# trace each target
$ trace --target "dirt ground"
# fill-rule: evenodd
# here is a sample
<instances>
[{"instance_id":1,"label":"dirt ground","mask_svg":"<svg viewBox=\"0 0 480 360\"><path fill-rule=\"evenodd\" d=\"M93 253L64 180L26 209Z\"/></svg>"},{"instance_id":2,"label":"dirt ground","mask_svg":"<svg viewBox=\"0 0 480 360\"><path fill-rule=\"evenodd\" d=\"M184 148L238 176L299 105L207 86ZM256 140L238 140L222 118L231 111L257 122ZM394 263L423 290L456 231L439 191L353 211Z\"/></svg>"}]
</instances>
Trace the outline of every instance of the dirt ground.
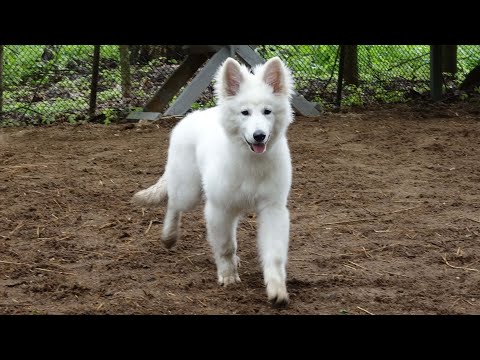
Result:
<instances>
[{"instance_id":1,"label":"dirt ground","mask_svg":"<svg viewBox=\"0 0 480 360\"><path fill-rule=\"evenodd\" d=\"M133 207L129 202L133 193L155 182L164 169L169 132L176 121L169 120L147 125L120 124L107 126L90 124L0 129L0 314L438 314L480 314L480 111L453 107L410 107L406 105L345 113L327 113L318 118L297 118L288 131L294 171L290 201L291 229L287 287L292 301L286 309L273 309L267 301L255 245L255 217L249 214L239 225L238 241L241 283L225 289L217 285L215 268L205 236L205 226L201 207L183 217L182 238L173 250L164 249L159 239L164 210Z\"/></svg>"}]
</instances>

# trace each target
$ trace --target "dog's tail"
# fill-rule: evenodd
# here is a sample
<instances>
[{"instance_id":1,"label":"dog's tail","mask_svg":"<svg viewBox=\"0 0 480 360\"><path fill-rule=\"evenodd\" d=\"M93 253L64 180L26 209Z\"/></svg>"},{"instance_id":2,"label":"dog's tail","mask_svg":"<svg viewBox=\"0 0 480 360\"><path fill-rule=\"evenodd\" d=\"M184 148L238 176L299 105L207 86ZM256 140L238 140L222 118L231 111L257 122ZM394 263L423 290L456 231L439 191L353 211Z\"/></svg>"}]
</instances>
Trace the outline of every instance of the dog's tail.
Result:
<instances>
[{"instance_id":1,"label":"dog's tail","mask_svg":"<svg viewBox=\"0 0 480 360\"><path fill-rule=\"evenodd\" d=\"M165 174L163 174L159 180L153 185L146 189L142 190L138 192L133 196L132 201L135 204L144 206L148 207L152 207L160 205L167 196L167 184Z\"/></svg>"}]
</instances>

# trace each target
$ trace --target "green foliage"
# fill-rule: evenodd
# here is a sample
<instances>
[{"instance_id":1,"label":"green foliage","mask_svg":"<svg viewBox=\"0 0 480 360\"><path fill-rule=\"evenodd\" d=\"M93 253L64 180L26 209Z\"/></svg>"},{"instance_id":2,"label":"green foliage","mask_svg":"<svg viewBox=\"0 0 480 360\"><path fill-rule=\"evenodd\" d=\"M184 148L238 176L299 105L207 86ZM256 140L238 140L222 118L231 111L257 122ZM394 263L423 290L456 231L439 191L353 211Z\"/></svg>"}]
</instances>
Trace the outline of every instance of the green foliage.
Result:
<instances>
[{"instance_id":1,"label":"green foliage","mask_svg":"<svg viewBox=\"0 0 480 360\"><path fill-rule=\"evenodd\" d=\"M67 116L67 122L71 124L73 124L77 123L77 120L75 115L71 114Z\"/></svg>"},{"instance_id":2,"label":"green foliage","mask_svg":"<svg viewBox=\"0 0 480 360\"><path fill-rule=\"evenodd\" d=\"M296 88L302 88L302 85L307 83L311 80L317 78L328 78L334 71L338 62L335 64L336 53L338 49L338 45L278 45L274 46L267 46L259 48L258 51L263 57L268 58L275 56L279 56L284 59L287 65L292 71L296 80Z\"/></svg>"},{"instance_id":3,"label":"green foliage","mask_svg":"<svg viewBox=\"0 0 480 360\"><path fill-rule=\"evenodd\" d=\"M191 107L192 110L197 110L203 107L202 106L202 105L197 102L194 102Z\"/></svg>"},{"instance_id":4,"label":"green foliage","mask_svg":"<svg viewBox=\"0 0 480 360\"><path fill-rule=\"evenodd\" d=\"M428 80L429 76L429 46L425 45L366 45L358 47L359 71L362 81L368 82L383 79L387 79L400 78L414 80Z\"/></svg>"},{"instance_id":5,"label":"green foliage","mask_svg":"<svg viewBox=\"0 0 480 360\"><path fill-rule=\"evenodd\" d=\"M122 97L121 90L120 88L112 88L114 89L109 89L98 93L97 97L103 101L107 101L112 100L119 99Z\"/></svg>"},{"instance_id":6,"label":"green foliage","mask_svg":"<svg viewBox=\"0 0 480 360\"><path fill-rule=\"evenodd\" d=\"M344 100L343 98L342 104L343 104L347 106L362 106L363 102L362 98L363 92L361 88L354 85L346 85L344 89L346 94Z\"/></svg>"},{"instance_id":7,"label":"green foliage","mask_svg":"<svg viewBox=\"0 0 480 360\"><path fill-rule=\"evenodd\" d=\"M216 104L214 99L211 99L207 101L198 101L193 103L191 107L193 109L191 110L196 110L204 108L210 108L215 106Z\"/></svg>"},{"instance_id":8,"label":"green foliage","mask_svg":"<svg viewBox=\"0 0 480 360\"><path fill-rule=\"evenodd\" d=\"M144 110L143 107L129 107L129 112L142 112Z\"/></svg>"},{"instance_id":9,"label":"green foliage","mask_svg":"<svg viewBox=\"0 0 480 360\"><path fill-rule=\"evenodd\" d=\"M107 109L103 109L102 112L105 116L104 125L108 125L112 123L113 121L117 116L118 110L117 110L110 108L105 108Z\"/></svg>"}]
</instances>

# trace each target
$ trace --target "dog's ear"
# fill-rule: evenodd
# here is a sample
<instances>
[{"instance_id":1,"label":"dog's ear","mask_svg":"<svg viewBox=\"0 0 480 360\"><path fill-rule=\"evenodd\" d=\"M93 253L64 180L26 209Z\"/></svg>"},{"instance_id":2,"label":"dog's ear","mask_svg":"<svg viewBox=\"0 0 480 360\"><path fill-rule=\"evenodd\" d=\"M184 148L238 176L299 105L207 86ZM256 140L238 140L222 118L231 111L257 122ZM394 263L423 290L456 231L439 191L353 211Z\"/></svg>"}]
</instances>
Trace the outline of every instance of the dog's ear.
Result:
<instances>
[{"instance_id":1,"label":"dog's ear","mask_svg":"<svg viewBox=\"0 0 480 360\"><path fill-rule=\"evenodd\" d=\"M216 85L217 95L221 98L229 97L234 96L238 93L243 77L240 64L233 58L228 58L223 64L218 73L216 79L217 80Z\"/></svg>"},{"instance_id":2,"label":"dog's ear","mask_svg":"<svg viewBox=\"0 0 480 360\"><path fill-rule=\"evenodd\" d=\"M263 77L263 81L272 87L274 94L280 94L290 96L293 91L293 80L290 71L284 64L279 57L273 57L267 61L264 65Z\"/></svg>"}]
</instances>

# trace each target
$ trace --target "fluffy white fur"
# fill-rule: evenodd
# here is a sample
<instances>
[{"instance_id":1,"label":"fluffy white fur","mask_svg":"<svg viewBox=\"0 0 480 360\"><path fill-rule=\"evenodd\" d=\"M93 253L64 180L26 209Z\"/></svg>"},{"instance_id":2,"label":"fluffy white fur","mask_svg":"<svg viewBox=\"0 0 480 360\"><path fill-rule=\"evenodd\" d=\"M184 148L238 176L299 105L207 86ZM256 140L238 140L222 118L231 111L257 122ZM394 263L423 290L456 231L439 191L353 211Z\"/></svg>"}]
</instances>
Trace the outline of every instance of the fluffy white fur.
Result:
<instances>
[{"instance_id":1,"label":"fluffy white fur","mask_svg":"<svg viewBox=\"0 0 480 360\"><path fill-rule=\"evenodd\" d=\"M219 284L226 286L240 281L238 270L239 260L237 256L236 227L241 215L247 211L255 211L258 219L258 233L257 240L268 298L274 305L284 305L289 302L286 284L286 271L289 236L289 213L286 206L291 184L291 160L285 132L293 119L291 104L293 85L291 73L279 58L275 57L249 72L247 68L231 58L227 59L217 72L215 88L219 106L205 110L193 112L180 121L172 131L165 172L156 184L135 194L133 199L135 203L147 206L159 205L163 199L169 197L163 228L162 239L167 248L173 247L178 239L181 213L193 209L204 194L208 240L212 247L217 269ZM254 138L254 134L264 134L264 139L259 141Z\"/></svg>"}]
</instances>

